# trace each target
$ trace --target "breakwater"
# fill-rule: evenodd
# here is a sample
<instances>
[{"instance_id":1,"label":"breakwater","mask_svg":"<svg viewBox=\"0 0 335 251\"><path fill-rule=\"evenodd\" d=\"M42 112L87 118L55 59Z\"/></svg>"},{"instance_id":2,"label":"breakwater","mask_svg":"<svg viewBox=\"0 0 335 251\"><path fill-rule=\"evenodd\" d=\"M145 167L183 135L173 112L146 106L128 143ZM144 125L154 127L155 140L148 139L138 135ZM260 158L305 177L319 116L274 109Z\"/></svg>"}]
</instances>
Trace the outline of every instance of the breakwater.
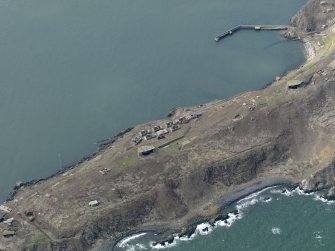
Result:
<instances>
[{"instance_id":1,"label":"breakwater","mask_svg":"<svg viewBox=\"0 0 335 251\"><path fill-rule=\"evenodd\" d=\"M266 30L286 30L290 28L292 26L284 25L239 25L215 37L213 41L218 42L228 36L230 36L234 34L236 32L240 30L253 30L257 31Z\"/></svg>"}]
</instances>

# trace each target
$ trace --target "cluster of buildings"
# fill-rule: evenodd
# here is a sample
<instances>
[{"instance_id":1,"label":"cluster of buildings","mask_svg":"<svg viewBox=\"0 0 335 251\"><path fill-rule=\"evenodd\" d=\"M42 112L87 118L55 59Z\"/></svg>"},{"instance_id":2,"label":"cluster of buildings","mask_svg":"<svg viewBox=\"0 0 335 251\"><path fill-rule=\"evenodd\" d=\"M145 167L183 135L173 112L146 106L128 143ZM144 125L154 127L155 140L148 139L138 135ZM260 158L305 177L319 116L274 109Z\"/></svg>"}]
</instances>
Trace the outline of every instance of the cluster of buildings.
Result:
<instances>
[{"instance_id":1,"label":"cluster of buildings","mask_svg":"<svg viewBox=\"0 0 335 251\"><path fill-rule=\"evenodd\" d=\"M144 139L147 141L157 137L158 140L165 138L165 135L169 133L170 132L174 132L180 129L182 124L186 124L190 122L191 120L198 119L203 114L199 113L195 113L197 114L190 114L171 121L166 122L164 126L160 125L156 125L152 128L150 129L146 129L142 130L139 134L132 138L131 142L133 145L137 145L141 143Z\"/></svg>"}]
</instances>

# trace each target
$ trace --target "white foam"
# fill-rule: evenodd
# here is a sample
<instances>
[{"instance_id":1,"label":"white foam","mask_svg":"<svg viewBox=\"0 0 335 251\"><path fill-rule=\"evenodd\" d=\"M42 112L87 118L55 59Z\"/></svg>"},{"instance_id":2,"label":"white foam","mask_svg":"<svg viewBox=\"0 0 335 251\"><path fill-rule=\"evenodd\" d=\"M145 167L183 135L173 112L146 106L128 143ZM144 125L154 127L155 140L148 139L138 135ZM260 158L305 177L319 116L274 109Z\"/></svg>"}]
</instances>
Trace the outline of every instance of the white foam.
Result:
<instances>
[{"instance_id":1,"label":"white foam","mask_svg":"<svg viewBox=\"0 0 335 251\"><path fill-rule=\"evenodd\" d=\"M272 229L271 230L274 235L280 235L281 233L281 229L278 227L272 227Z\"/></svg>"},{"instance_id":2,"label":"white foam","mask_svg":"<svg viewBox=\"0 0 335 251\"><path fill-rule=\"evenodd\" d=\"M164 249L173 247L177 245L176 239L174 239L172 243L164 242L164 245L163 245L160 243L159 243L155 245L154 244L153 242L150 243L150 247L153 249Z\"/></svg>"},{"instance_id":3,"label":"white foam","mask_svg":"<svg viewBox=\"0 0 335 251\"><path fill-rule=\"evenodd\" d=\"M177 240L184 241L188 241L194 238L191 237L193 236L187 237L189 236L182 236L180 237L178 236L174 238Z\"/></svg>"},{"instance_id":4,"label":"white foam","mask_svg":"<svg viewBox=\"0 0 335 251\"><path fill-rule=\"evenodd\" d=\"M273 187L268 187L266 188L265 188L257 192L251 194L246 197L241 199L241 200L238 201L238 203L240 202L247 201L256 197L262 193L272 188Z\"/></svg>"},{"instance_id":5,"label":"white foam","mask_svg":"<svg viewBox=\"0 0 335 251\"><path fill-rule=\"evenodd\" d=\"M282 190L278 189L274 189L270 190L270 193L275 194L281 194L282 192Z\"/></svg>"},{"instance_id":6,"label":"white foam","mask_svg":"<svg viewBox=\"0 0 335 251\"><path fill-rule=\"evenodd\" d=\"M220 220L216 222L215 221L215 226L226 227L230 227L236 220L241 219L242 219L242 215L240 211L238 215L233 214L235 213L230 213L228 214L228 218L225 220Z\"/></svg>"},{"instance_id":7,"label":"white foam","mask_svg":"<svg viewBox=\"0 0 335 251\"><path fill-rule=\"evenodd\" d=\"M243 210L244 209L248 208L249 206L254 205L259 202L259 199L255 198L258 196L262 193L272 188L273 187L268 187L264 189L254 193L242 199L237 202L236 208L239 212ZM264 201L263 197L259 198ZM269 191L272 192L273 190ZM272 200L271 198L270 202Z\"/></svg>"},{"instance_id":8,"label":"white foam","mask_svg":"<svg viewBox=\"0 0 335 251\"><path fill-rule=\"evenodd\" d=\"M198 225L197 224L196 231L196 232L202 235L207 235L213 231L213 227L208 223L202 223ZM206 229L207 227L207 231L204 231L204 229Z\"/></svg>"},{"instance_id":9,"label":"white foam","mask_svg":"<svg viewBox=\"0 0 335 251\"><path fill-rule=\"evenodd\" d=\"M142 233L134 235L133 235L126 238L120 241L117 246L120 247L125 247L127 244L129 242L142 236L146 235L146 233Z\"/></svg>"},{"instance_id":10,"label":"white foam","mask_svg":"<svg viewBox=\"0 0 335 251\"><path fill-rule=\"evenodd\" d=\"M314 192L312 192L308 193L304 192L305 191L300 188L298 187L293 191L300 195L309 196L314 195Z\"/></svg>"},{"instance_id":11,"label":"white foam","mask_svg":"<svg viewBox=\"0 0 335 251\"><path fill-rule=\"evenodd\" d=\"M194 233L189 237L187 236L180 236L182 237L176 236L175 239L177 240L184 241L188 241L193 240L196 236L198 234Z\"/></svg>"},{"instance_id":12,"label":"white foam","mask_svg":"<svg viewBox=\"0 0 335 251\"><path fill-rule=\"evenodd\" d=\"M317 195L313 198L315 199L313 200L320 201L329 205L333 204L334 202L335 204L335 201L328 200L319 195Z\"/></svg>"},{"instance_id":13,"label":"white foam","mask_svg":"<svg viewBox=\"0 0 335 251\"><path fill-rule=\"evenodd\" d=\"M247 208L252 205L254 205L259 202L259 200L255 198L252 199L248 201L245 201L236 205L236 209L240 211Z\"/></svg>"},{"instance_id":14,"label":"white foam","mask_svg":"<svg viewBox=\"0 0 335 251\"><path fill-rule=\"evenodd\" d=\"M272 201L272 197L268 197L266 198L262 198L262 201L266 203L268 203Z\"/></svg>"},{"instance_id":15,"label":"white foam","mask_svg":"<svg viewBox=\"0 0 335 251\"><path fill-rule=\"evenodd\" d=\"M322 238L321 234L320 236L321 232L317 231L313 233L313 237L316 239L321 240Z\"/></svg>"},{"instance_id":16,"label":"white foam","mask_svg":"<svg viewBox=\"0 0 335 251\"><path fill-rule=\"evenodd\" d=\"M273 189L273 187L268 187L257 192L253 193L237 202L236 207L238 213L228 213L227 218L228 219L216 221L213 226L207 222L202 223L197 225L195 231L190 237L186 236L181 236L175 235L172 243L164 242L166 243L160 244L161 243L155 244L152 241L149 246L154 249L163 249L172 247L178 244L178 241L188 241L193 240L196 236L201 235L207 235L211 233L215 228L220 227L227 227L227 228L231 227L234 222L238 220L243 218L243 210L261 201L268 202L272 201L272 197L265 199L263 197L257 198L260 194L269 189ZM282 193L282 191L278 189L278 193ZM280 228L279 231L280 234Z\"/></svg>"},{"instance_id":17,"label":"white foam","mask_svg":"<svg viewBox=\"0 0 335 251\"><path fill-rule=\"evenodd\" d=\"M293 196L294 190L292 191L288 191L290 190L285 189L285 192L282 192L283 195L288 196L288 197Z\"/></svg>"},{"instance_id":18,"label":"white foam","mask_svg":"<svg viewBox=\"0 0 335 251\"><path fill-rule=\"evenodd\" d=\"M173 247L177 245L179 240L180 241L189 241L193 240L196 236L201 235L207 235L211 233L215 228L220 226L229 227L237 220L242 218L242 216L240 212L238 214L230 213L228 213L228 217L227 219L223 221L221 220L214 223L214 226L207 222L202 223L197 225L195 231L190 237L186 236L182 236L180 237L177 235L174 236L174 239L172 243L164 242L164 245L159 243L160 244L154 244L154 242L150 242L150 247L154 249L163 249ZM204 231L205 228L208 231Z\"/></svg>"}]
</instances>

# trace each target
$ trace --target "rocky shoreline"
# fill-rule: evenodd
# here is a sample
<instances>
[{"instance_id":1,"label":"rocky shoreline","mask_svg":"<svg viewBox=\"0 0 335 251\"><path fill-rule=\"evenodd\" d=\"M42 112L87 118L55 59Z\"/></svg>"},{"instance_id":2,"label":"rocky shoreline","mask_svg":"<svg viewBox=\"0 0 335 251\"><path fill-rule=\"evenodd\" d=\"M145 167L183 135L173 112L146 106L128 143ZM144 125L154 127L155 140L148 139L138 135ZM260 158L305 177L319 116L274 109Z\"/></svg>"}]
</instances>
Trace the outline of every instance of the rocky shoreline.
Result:
<instances>
[{"instance_id":1,"label":"rocky shoreline","mask_svg":"<svg viewBox=\"0 0 335 251\"><path fill-rule=\"evenodd\" d=\"M238 219L241 212L239 210L230 208L230 206L246 198L251 195L255 195L269 188L279 188L281 194L288 196L292 196L292 193L296 192L301 195L312 195L317 191L306 191L302 190L301 185L292 181L293 180L277 177L275 179L271 179L259 181L257 187L255 184L248 188L248 192L238 195L233 193L234 199L227 201L227 198L224 199L224 205L223 203L221 213L216 214L216 217L200 219L197 221L185 227L181 231L171 233L171 229L166 229L156 226L152 229L136 231L128 235L124 238L114 241L111 243L106 243L104 248L93 249L97 251L115 249L116 247L125 246L122 241L126 242L130 239L151 233L156 236L156 240L152 245L156 247L167 248L175 243L175 241L180 239L187 240L191 240L198 234L210 233L211 231L219 225L228 225L234 223L231 218ZM335 202L335 189L327 190L324 195L319 198L324 202L331 203ZM270 197L266 197L262 199L265 202L271 201ZM277 179L278 183L274 181Z\"/></svg>"},{"instance_id":2,"label":"rocky shoreline","mask_svg":"<svg viewBox=\"0 0 335 251\"><path fill-rule=\"evenodd\" d=\"M117 240L112 243L108 244L108 247L112 247L112 251L125 238L144 233L153 233L158 235L157 240L153 245L158 245L163 246L171 244L174 240L177 235L179 239L184 237L190 239L195 232L198 226L204 223L207 223L214 227L216 223L222 221L226 222L231 214L236 216L240 213L237 210L229 211L229 209L233 204L250 195L261 191L267 188L280 186L287 189L291 191L299 187L299 183L297 183L293 180L289 178L285 177L271 177L269 178L261 179L244 184L239 187L234 191L225 194L220 201L220 208L215 216L199 219L195 221L184 227L180 230L175 231L175 232L171 229L165 228L161 226L156 226L146 230L144 229L134 232Z\"/></svg>"}]
</instances>

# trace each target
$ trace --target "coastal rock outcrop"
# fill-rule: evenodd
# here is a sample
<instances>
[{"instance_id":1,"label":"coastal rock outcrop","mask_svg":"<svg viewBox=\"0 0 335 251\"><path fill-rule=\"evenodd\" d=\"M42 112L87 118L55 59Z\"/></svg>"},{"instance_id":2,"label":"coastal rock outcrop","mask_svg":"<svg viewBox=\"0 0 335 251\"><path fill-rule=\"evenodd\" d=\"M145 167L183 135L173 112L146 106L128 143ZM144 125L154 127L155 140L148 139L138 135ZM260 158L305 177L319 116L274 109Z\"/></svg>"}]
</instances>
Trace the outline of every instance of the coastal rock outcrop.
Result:
<instances>
[{"instance_id":1,"label":"coastal rock outcrop","mask_svg":"<svg viewBox=\"0 0 335 251\"><path fill-rule=\"evenodd\" d=\"M319 32L324 30L335 22L335 0L328 0L324 1L316 0L309 0L307 4L303 6L301 10L290 20L292 24L297 27L300 32Z\"/></svg>"}]
</instances>

